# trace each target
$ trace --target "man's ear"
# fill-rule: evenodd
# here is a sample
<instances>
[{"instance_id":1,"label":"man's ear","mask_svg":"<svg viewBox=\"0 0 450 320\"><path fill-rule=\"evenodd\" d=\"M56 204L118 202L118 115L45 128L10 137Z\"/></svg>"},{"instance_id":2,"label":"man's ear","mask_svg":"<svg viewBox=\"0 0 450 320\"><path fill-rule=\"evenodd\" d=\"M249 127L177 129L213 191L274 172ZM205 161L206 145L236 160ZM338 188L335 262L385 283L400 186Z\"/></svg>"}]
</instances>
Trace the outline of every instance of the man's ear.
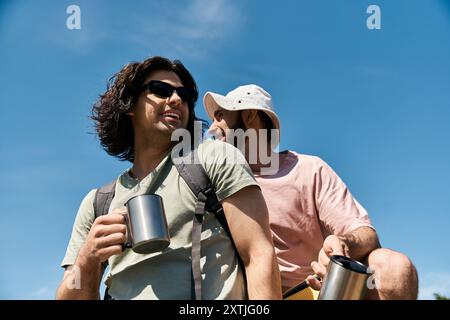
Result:
<instances>
[{"instance_id":1,"label":"man's ear","mask_svg":"<svg viewBox=\"0 0 450 320\"><path fill-rule=\"evenodd\" d=\"M254 127L255 123L257 119L258 110L250 109L246 109L248 110L243 110L241 113L241 118L246 127L249 128Z\"/></svg>"}]
</instances>

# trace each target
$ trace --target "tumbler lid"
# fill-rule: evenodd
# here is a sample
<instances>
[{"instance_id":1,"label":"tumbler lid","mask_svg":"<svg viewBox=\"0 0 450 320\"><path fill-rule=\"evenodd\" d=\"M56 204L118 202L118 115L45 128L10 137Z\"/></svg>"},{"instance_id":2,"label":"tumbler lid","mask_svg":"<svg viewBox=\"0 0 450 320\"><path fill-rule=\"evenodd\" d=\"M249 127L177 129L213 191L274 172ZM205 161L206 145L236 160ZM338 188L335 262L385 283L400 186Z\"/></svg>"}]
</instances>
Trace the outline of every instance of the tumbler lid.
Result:
<instances>
[{"instance_id":1,"label":"tumbler lid","mask_svg":"<svg viewBox=\"0 0 450 320\"><path fill-rule=\"evenodd\" d=\"M334 255L329 258L333 261L333 262L341 266L346 269L359 273L367 274L367 267L363 264L351 258L345 256L339 255Z\"/></svg>"}]
</instances>

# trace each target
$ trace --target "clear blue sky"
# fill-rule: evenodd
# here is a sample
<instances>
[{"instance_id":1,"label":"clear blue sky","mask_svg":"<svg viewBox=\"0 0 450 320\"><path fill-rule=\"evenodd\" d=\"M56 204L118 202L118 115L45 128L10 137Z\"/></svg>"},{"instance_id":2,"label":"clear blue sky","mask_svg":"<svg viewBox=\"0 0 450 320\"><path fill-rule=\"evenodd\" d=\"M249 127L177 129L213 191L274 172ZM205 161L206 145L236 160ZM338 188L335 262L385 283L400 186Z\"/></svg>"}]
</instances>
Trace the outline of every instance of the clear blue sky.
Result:
<instances>
[{"instance_id":1,"label":"clear blue sky","mask_svg":"<svg viewBox=\"0 0 450 320\"><path fill-rule=\"evenodd\" d=\"M158 54L182 60L197 80L202 95L208 90L225 93L241 84L257 83L271 93L282 122L282 148L319 156L329 163L347 184L354 195L367 209L385 247L396 249L409 255L419 270L421 298L433 298L432 292L450 295L450 81L450 0L347 1L210 1L0 1L0 112L1 116L0 159L0 194L2 205L0 242L3 246L0 268L0 299L51 299L62 276L59 264L64 254L79 203L89 190L111 180L129 165L108 156L100 147L89 119L91 106L105 89L106 81L126 63ZM76 3L81 9L81 30L66 29L66 7ZM366 26L367 8L372 3L381 7L381 30L369 30ZM207 118L200 102L197 107L198 115Z\"/></svg>"}]
</instances>

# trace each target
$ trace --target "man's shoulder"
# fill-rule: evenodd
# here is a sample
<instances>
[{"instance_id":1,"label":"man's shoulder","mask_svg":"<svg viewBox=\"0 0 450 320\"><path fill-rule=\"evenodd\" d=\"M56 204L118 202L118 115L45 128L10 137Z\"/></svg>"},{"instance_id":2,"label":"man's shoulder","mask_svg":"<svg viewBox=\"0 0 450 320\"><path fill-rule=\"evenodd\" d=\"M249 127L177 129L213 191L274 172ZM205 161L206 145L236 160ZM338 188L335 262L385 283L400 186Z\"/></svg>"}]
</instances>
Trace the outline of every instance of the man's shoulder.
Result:
<instances>
[{"instance_id":1,"label":"man's shoulder","mask_svg":"<svg viewBox=\"0 0 450 320\"><path fill-rule=\"evenodd\" d=\"M99 188L93 188L95 189L91 189L85 196L82 201L82 203L83 203L90 206L92 204L93 204L96 193L98 189Z\"/></svg>"},{"instance_id":2,"label":"man's shoulder","mask_svg":"<svg viewBox=\"0 0 450 320\"><path fill-rule=\"evenodd\" d=\"M223 141L217 140L212 140L208 139L208 140L203 141L199 144L198 149L200 152L207 153L211 151L218 151L225 152L228 150L239 150L229 143Z\"/></svg>"},{"instance_id":3,"label":"man's shoulder","mask_svg":"<svg viewBox=\"0 0 450 320\"><path fill-rule=\"evenodd\" d=\"M213 163L218 164L246 164L246 161L241 151L230 144L226 142L215 140L207 140L198 145L198 150L200 161L204 164L209 164Z\"/></svg>"},{"instance_id":4,"label":"man's shoulder","mask_svg":"<svg viewBox=\"0 0 450 320\"><path fill-rule=\"evenodd\" d=\"M298 169L298 173L304 176L308 176L315 179L315 177L321 177L321 179L329 179L334 180L339 178L339 177L331 166L325 161L321 157L312 155L302 154L297 153L294 151L290 151L298 157L299 164Z\"/></svg>"},{"instance_id":5,"label":"man's shoulder","mask_svg":"<svg viewBox=\"0 0 450 320\"><path fill-rule=\"evenodd\" d=\"M299 163L299 168L302 170L308 169L311 170L318 170L323 167L328 165L323 159L318 156L305 154L296 152L296 151L291 150L287 150L286 152L285 150L286 157L288 157L292 159L296 159Z\"/></svg>"}]
</instances>

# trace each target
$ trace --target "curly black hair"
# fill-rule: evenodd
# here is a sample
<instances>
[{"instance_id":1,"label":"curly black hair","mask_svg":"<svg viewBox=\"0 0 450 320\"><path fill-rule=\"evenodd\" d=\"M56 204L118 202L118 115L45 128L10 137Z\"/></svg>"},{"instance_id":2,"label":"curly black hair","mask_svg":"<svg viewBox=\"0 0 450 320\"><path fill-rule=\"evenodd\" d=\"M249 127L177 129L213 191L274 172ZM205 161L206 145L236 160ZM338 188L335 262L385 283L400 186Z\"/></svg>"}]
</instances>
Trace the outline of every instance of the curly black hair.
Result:
<instances>
[{"instance_id":1,"label":"curly black hair","mask_svg":"<svg viewBox=\"0 0 450 320\"><path fill-rule=\"evenodd\" d=\"M100 95L99 100L93 105L91 118L94 122L96 132L99 136L100 142L103 148L108 154L116 157L123 161L127 160L134 163L134 132L130 116L126 114L131 112L135 106L142 89L143 83L150 73L159 70L163 70L172 71L177 74L184 86L193 89L198 93L197 86L192 76L189 72L179 60L172 61L164 57L156 56L147 59L141 62L133 62L126 65L117 73L109 79L106 92ZM196 101L188 102L189 114L187 129L193 137L194 125L194 121L200 120L203 124L204 121L196 117L194 109Z\"/></svg>"}]
</instances>

